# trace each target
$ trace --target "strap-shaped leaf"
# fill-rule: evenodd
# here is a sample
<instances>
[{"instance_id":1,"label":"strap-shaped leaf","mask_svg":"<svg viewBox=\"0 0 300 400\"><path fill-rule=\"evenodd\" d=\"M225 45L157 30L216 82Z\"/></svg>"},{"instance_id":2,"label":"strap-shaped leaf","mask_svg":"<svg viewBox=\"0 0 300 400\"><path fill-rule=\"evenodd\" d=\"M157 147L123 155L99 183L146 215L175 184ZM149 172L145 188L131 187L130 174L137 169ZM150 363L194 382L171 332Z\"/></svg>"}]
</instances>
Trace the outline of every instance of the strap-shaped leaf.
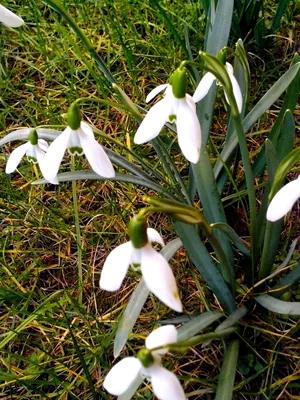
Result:
<instances>
[{"instance_id":1,"label":"strap-shaped leaf","mask_svg":"<svg viewBox=\"0 0 300 400\"><path fill-rule=\"evenodd\" d=\"M250 252L249 250L241 239L237 234L232 227L225 223L215 223L210 226L215 230L219 230L225 233L237 248L241 251L243 255L250 258L251 256Z\"/></svg>"},{"instance_id":2,"label":"strap-shaped leaf","mask_svg":"<svg viewBox=\"0 0 300 400\"><path fill-rule=\"evenodd\" d=\"M107 181L105 180L114 181L127 182L148 188L162 194L167 198L174 199L172 195L168 194L164 188L153 182L145 178L127 174L116 174L115 177L109 179L98 175L92 171L71 171L63 173L57 175L58 182L67 182L77 180L92 180ZM41 179L33 182L36 185L49 183L45 179Z\"/></svg>"},{"instance_id":3,"label":"strap-shaped leaf","mask_svg":"<svg viewBox=\"0 0 300 400\"><path fill-rule=\"evenodd\" d=\"M262 295L254 298L262 306L270 311L282 314L297 316L299 316L300 314L300 302L290 302L279 300L273 297L273 296L266 295Z\"/></svg>"},{"instance_id":4,"label":"strap-shaped leaf","mask_svg":"<svg viewBox=\"0 0 300 400\"><path fill-rule=\"evenodd\" d=\"M232 400L233 391L233 387L236 373L237 364L239 349L239 340L233 340L228 346L225 353L224 359L218 381L215 400Z\"/></svg>"},{"instance_id":5,"label":"strap-shaped leaf","mask_svg":"<svg viewBox=\"0 0 300 400\"><path fill-rule=\"evenodd\" d=\"M114 357L118 357L118 356L127 342L128 337L132 330L138 318L146 300L149 294L149 291L144 282L143 277L140 282L131 297L119 323L118 328L116 334L114 345ZM161 254L165 257L167 261L171 258L182 245L181 241L178 238L167 244L161 251Z\"/></svg>"},{"instance_id":6,"label":"strap-shaped leaf","mask_svg":"<svg viewBox=\"0 0 300 400\"><path fill-rule=\"evenodd\" d=\"M242 318L247 314L248 310L247 308L243 306L234 311L231 315L216 328L215 332L220 332L233 326L234 325Z\"/></svg>"},{"instance_id":7,"label":"strap-shaped leaf","mask_svg":"<svg viewBox=\"0 0 300 400\"><path fill-rule=\"evenodd\" d=\"M205 281L217 297L224 310L228 313L232 313L236 308L233 296L230 291L221 274L212 260L205 246L200 239L194 226L191 226L175 220L174 225L175 229L183 244L189 256Z\"/></svg>"},{"instance_id":8,"label":"strap-shaped leaf","mask_svg":"<svg viewBox=\"0 0 300 400\"><path fill-rule=\"evenodd\" d=\"M219 312L207 311L209 312L204 312L204 313L195 317L191 320L187 322L178 329L178 341L188 340L189 339L200 332L204 329L206 328L214 322L222 317L224 315L220 312Z\"/></svg>"},{"instance_id":9,"label":"strap-shaped leaf","mask_svg":"<svg viewBox=\"0 0 300 400\"><path fill-rule=\"evenodd\" d=\"M298 262L296 266L278 283L273 287L269 293L270 294L274 297L278 298L279 297L287 291L294 285L298 283L300 280L300 262Z\"/></svg>"}]
</instances>

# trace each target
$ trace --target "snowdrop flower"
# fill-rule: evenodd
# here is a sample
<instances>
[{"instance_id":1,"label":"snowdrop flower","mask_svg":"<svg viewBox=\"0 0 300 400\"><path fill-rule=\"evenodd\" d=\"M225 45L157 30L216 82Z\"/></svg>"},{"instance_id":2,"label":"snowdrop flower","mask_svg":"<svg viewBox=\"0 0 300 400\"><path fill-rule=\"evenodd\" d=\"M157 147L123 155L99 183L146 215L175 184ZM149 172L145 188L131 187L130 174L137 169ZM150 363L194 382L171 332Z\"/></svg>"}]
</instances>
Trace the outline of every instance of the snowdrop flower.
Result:
<instances>
[{"instance_id":1,"label":"snowdrop flower","mask_svg":"<svg viewBox=\"0 0 300 400\"><path fill-rule=\"evenodd\" d=\"M73 155L81 155L84 153L93 171L102 177L111 178L115 176L115 172L110 160L100 144L95 139L94 134L90 126L81 120L79 109L77 105L73 103L70 107L67 116L69 126L50 144L44 160L44 178L50 182L56 183L56 177L63 157L67 149Z\"/></svg>"},{"instance_id":2,"label":"snowdrop flower","mask_svg":"<svg viewBox=\"0 0 300 400\"><path fill-rule=\"evenodd\" d=\"M42 139L38 139L38 136L35 130L32 130L29 134L28 138L30 139L25 143L13 150L8 160L5 171L8 175L9 174L15 171L24 155L26 154L28 161L35 164L38 163L43 174L43 160L45 156L45 152L47 151L48 145L46 141Z\"/></svg>"},{"instance_id":3,"label":"snowdrop flower","mask_svg":"<svg viewBox=\"0 0 300 400\"><path fill-rule=\"evenodd\" d=\"M271 201L268 208L266 216L268 220L273 222L278 220L281 218L291 210L294 204L300 196L300 174L297 179L290 182L281 188L275 195Z\"/></svg>"},{"instance_id":4,"label":"snowdrop flower","mask_svg":"<svg viewBox=\"0 0 300 400\"><path fill-rule=\"evenodd\" d=\"M176 343L177 339L177 329L172 325L166 325L155 330L148 336L145 343L147 348L138 352L138 358L132 357L127 357L122 360L111 369L104 381L103 386L109 393L117 396L123 394L135 380L139 375L148 378L152 386L154 394L161 400L185 400L186 398L183 390L177 377L173 373L161 366L161 356L167 353L167 349L164 349L151 351L151 349L169 344Z\"/></svg>"},{"instance_id":5,"label":"snowdrop flower","mask_svg":"<svg viewBox=\"0 0 300 400\"><path fill-rule=\"evenodd\" d=\"M207 72L203 77L197 87L193 97L194 102L196 103L203 99L207 94L212 85L216 78L211 72ZM225 67L229 76L232 85L233 91L239 111L241 113L243 102L241 90L237 81L233 73L233 66L229 63L227 61ZM228 104L229 102L226 93L225 92L225 97Z\"/></svg>"},{"instance_id":6,"label":"snowdrop flower","mask_svg":"<svg viewBox=\"0 0 300 400\"><path fill-rule=\"evenodd\" d=\"M191 96L186 93L186 70L178 68L170 78L170 84L160 85L150 92L145 101L149 102L161 92L164 91L164 98L153 106L146 115L135 135L134 140L135 144L142 144L155 138L159 133L167 121L176 123L178 139L178 142L183 154L187 160L193 163L197 163L199 159L201 142L201 133L200 124L196 112L196 106Z\"/></svg>"},{"instance_id":7,"label":"snowdrop flower","mask_svg":"<svg viewBox=\"0 0 300 400\"><path fill-rule=\"evenodd\" d=\"M164 246L163 239L157 231L151 228L147 228L147 224L144 217L136 216L131 221L129 225L129 236L131 240L115 248L108 256L103 267L100 280L100 288L109 291L115 291L119 289L125 277L130 265L139 266L148 289L170 308L178 312L182 312L182 305L179 297L177 285L172 271L167 261L162 255L152 248L151 242L156 242Z\"/></svg>"},{"instance_id":8,"label":"snowdrop flower","mask_svg":"<svg viewBox=\"0 0 300 400\"><path fill-rule=\"evenodd\" d=\"M0 22L6 26L14 28L21 26L23 23L24 25L24 20L6 8L4 6L0 5Z\"/></svg>"}]
</instances>

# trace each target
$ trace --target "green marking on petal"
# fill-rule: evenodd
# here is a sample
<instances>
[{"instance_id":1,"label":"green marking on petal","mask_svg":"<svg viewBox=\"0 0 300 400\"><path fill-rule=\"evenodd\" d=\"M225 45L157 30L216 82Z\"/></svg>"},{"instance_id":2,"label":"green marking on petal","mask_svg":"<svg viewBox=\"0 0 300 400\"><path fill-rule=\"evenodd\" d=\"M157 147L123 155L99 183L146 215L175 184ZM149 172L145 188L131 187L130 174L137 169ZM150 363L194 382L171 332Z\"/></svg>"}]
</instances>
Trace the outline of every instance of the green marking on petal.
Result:
<instances>
[{"instance_id":1,"label":"green marking on petal","mask_svg":"<svg viewBox=\"0 0 300 400\"><path fill-rule=\"evenodd\" d=\"M170 123L174 123L172 122L176 121L176 115L172 114L171 115L170 114L168 118Z\"/></svg>"},{"instance_id":2,"label":"green marking on petal","mask_svg":"<svg viewBox=\"0 0 300 400\"><path fill-rule=\"evenodd\" d=\"M34 164L38 163L37 159L35 157L31 156L27 156L28 163L29 162Z\"/></svg>"},{"instance_id":3,"label":"green marking on petal","mask_svg":"<svg viewBox=\"0 0 300 400\"><path fill-rule=\"evenodd\" d=\"M74 147L68 148L68 152L72 155L76 155L81 156L83 155L83 149L79 147L75 146L77 147Z\"/></svg>"}]
</instances>

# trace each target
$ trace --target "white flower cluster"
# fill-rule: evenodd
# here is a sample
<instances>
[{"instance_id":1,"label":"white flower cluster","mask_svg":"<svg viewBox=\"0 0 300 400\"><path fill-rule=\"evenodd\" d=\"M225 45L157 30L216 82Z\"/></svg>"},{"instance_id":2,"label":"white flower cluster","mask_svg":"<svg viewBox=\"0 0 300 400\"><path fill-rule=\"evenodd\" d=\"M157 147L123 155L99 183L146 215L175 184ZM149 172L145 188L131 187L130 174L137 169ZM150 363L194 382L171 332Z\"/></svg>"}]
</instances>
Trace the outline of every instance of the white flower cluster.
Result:
<instances>
[{"instance_id":1,"label":"white flower cluster","mask_svg":"<svg viewBox=\"0 0 300 400\"><path fill-rule=\"evenodd\" d=\"M29 141L15 149L10 155L6 167L6 173L12 173L16 169L25 153L30 162L38 164L45 179L49 182L56 184L58 183L57 174L63 157L67 149L72 154L82 155L84 153L93 171L99 175L106 178L111 178L115 176L115 172L110 160L100 144L96 140L93 132L90 126L86 122L81 122L79 128L75 130L68 127L49 145L42 139L31 140L30 135L35 129L28 129L29 137Z\"/></svg>"},{"instance_id":2,"label":"white flower cluster","mask_svg":"<svg viewBox=\"0 0 300 400\"><path fill-rule=\"evenodd\" d=\"M161 357L169 351L165 348L150 351L153 349L166 346L177 342L177 329L172 325L166 325L155 330L146 338L145 345L150 354L152 359L147 366L143 365L139 358L131 357L127 357L122 360L113 367L105 378L103 386L110 393L117 396L122 395L130 386L135 380L139 376L149 379L153 389L154 394L161 400L186 400L184 392L176 375L161 366Z\"/></svg>"}]
</instances>

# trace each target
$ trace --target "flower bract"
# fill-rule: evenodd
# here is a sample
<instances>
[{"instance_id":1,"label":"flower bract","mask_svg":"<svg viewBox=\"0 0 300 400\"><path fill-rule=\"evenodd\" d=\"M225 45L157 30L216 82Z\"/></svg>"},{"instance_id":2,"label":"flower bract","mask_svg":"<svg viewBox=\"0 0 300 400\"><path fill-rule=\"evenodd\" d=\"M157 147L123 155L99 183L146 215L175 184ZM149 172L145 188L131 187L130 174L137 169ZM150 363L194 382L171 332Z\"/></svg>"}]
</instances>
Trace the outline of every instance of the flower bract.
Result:
<instances>
[{"instance_id":1,"label":"flower bract","mask_svg":"<svg viewBox=\"0 0 300 400\"><path fill-rule=\"evenodd\" d=\"M111 178L115 176L115 172L111 162L100 144L95 140L93 131L87 123L81 122L78 129L74 130L68 127L52 142L48 149L44 162L44 176L46 180L54 183L63 157L68 148L71 154L81 155L84 153L93 171L99 175L106 178Z\"/></svg>"},{"instance_id":2,"label":"flower bract","mask_svg":"<svg viewBox=\"0 0 300 400\"><path fill-rule=\"evenodd\" d=\"M150 351L154 361L149 367L145 367L139 359L134 357L127 357L122 360L113 367L105 378L103 386L110 393L117 396L123 394L135 380L140 375L146 378L151 382L154 394L161 400L182 400L186 399L184 392L176 375L161 366L161 356L167 352L167 349ZM146 349L151 350L169 344L176 343L177 339L177 329L172 325L166 325L155 330L146 338Z\"/></svg>"},{"instance_id":3,"label":"flower bract","mask_svg":"<svg viewBox=\"0 0 300 400\"><path fill-rule=\"evenodd\" d=\"M300 196L300 175L297 179L290 182L281 188L275 195L269 205L266 216L268 220L273 222L278 220L281 218L291 210L294 204Z\"/></svg>"},{"instance_id":4,"label":"flower bract","mask_svg":"<svg viewBox=\"0 0 300 400\"><path fill-rule=\"evenodd\" d=\"M21 26L23 23L24 25L24 21L23 19L12 12L5 7L1 5L0 6L0 22L6 26L14 28Z\"/></svg>"},{"instance_id":5,"label":"flower bract","mask_svg":"<svg viewBox=\"0 0 300 400\"><path fill-rule=\"evenodd\" d=\"M155 138L160 132L166 122L175 122L177 128L178 142L183 154L187 160L193 163L197 163L199 159L201 142L201 131L199 121L196 112L195 104L191 96L187 94L182 98L176 98L173 93L172 86L168 84L164 84L157 87L150 92L146 99L146 103L150 101L158 94L164 90L164 98L158 102L149 110L137 131L134 138L134 142L137 144L141 144L149 141Z\"/></svg>"},{"instance_id":6,"label":"flower bract","mask_svg":"<svg viewBox=\"0 0 300 400\"><path fill-rule=\"evenodd\" d=\"M29 162L34 163L38 163L40 167L42 173L44 176L43 169L43 162L45 155L46 150L47 152L48 145L46 141L42 139L38 139L37 144L34 145L29 141L21 145L14 150L13 150L8 159L5 171L8 175L9 174L15 171L24 155L28 156L27 157Z\"/></svg>"},{"instance_id":7,"label":"flower bract","mask_svg":"<svg viewBox=\"0 0 300 400\"><path fill-rule=\"evenodd\" d=\"M216 78L211 72L207 72L203 77L197 87L193 96L194 103L196 103L203 99L207 94ZM233 73L233 68L231 64L227 62L225 66L231 82L234 96L240 113L241 112L243 103L242 93L238 83ZM225 92L225 97L228 104L228 98Z\"/></svg>"},{"instance_id":8,"label":"flower bract","mask_svg":"<svg viewBox=\"0 0 300 400\"><path fill-rule=\"evenodd\" d=\"M110 253L105 262L102 271L100 281L100 287L105 290L110 291L115 291L119 289L122 283L130 265L139 265L146 284L149 290L159 298L162 302L175 311L182 312L182 305L179 297L177 285L172 271L166 259L151 246L150 242L157 242L164 246L163 240L158 232L152 228L148 228L147 231L148 242L142 248L138 249L134 248L133 243L129 241L117 247Z\"/></svg>"}]
</instances>

